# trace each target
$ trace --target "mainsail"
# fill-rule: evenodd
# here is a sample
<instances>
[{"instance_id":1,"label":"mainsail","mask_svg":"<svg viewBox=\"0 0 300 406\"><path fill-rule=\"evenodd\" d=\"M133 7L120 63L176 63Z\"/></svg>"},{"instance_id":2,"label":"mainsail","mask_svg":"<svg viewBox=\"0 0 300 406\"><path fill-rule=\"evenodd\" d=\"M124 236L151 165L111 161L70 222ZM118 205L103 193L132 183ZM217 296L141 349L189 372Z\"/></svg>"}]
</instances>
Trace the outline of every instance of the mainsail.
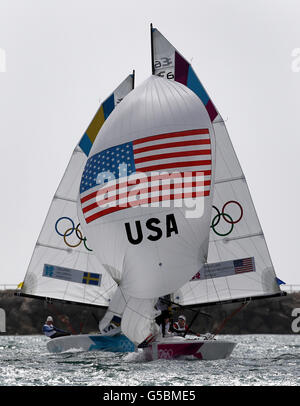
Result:
<instances>
[{"instance_id":1,"label":"mainsail","mask_svg":"<svg viewBox=\"0 0 300 406\"><path fill-rule=\"evenodd\" d=\"M100 262L118 284L126 303L121 326L124 333L136 344L145 339L150 325L153 321L153 307L158 298L180 288L202 267L206 260L212 201L211 191L214 184L214 166L215 158L214 133L208 113L203 104L191 90L179 83L151 76L128 95L106 122L92 148L82 176L78 206L79 219L85 234Z\"/></svg>"},{"instance_id":2,"label":"mainsail","mask_svg":"<svg viewBox=\"0 0 300 406\"><path fill-rule=\"evenodd\" d=\"M213 103L204 87L196 75L191 65L159 31L151 26L152 52L152 73L170 80L179 82L191 89L201 100L207 111L215 134L216 150L215 180L207 263L191 280L173 294L173 300L182 305L206 304L237 301L282 294L278 286L274 269L263 233L248 187L245 177L228 134L224 121Z\"/></svg>"},{"instance_id":3,"label":"mainsail","mask_svg":"<svg viewBox=\"0 0 300 406\"><path fill-rule=\"evenodd\" d=\"M34 250L24 281L21 285L21 289L17 294L23 296L29 296L41 298L99 306L108 306L111 298L117 287L115 282L106 271L98 260L93 251L91 242L87 240L81 228L77 213L77 199L82 172L86 163L91 148L103 124L118 104L134 88L134 73L126 78L100 106L90 124L74 150L68 165L54 196Z\"/></svg>"}]
</instances>

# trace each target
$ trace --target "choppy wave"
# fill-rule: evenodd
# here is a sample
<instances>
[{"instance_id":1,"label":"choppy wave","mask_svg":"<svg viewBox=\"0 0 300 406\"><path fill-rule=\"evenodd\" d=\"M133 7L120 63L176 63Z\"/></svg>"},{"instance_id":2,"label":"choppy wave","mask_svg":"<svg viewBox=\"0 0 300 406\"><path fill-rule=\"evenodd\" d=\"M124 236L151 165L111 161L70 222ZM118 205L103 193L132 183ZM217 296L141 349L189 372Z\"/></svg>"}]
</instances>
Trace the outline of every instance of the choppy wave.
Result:
<instances>
[{"instance_id":1,"label":"choppy wave","mask_svg":"<svg viewBox=\"0 0 300 406\"><path fill-rule=\"evenodd\" d=\"M147 363L142 352L122 354L99 352L86 352L76 349L57 354L49 354L46 347L47 338L42 336L0 336L0 385L39 386L50 385L55 386L64 385L91 386L89 385L105 386L116 385L120 386L129 385L152 385L156 386L173 385L187 386L192 385L232 386L251 385L270 385L295 386L300 384L299 372L300 368L300 335L248 335L244 336L229 336L225 337L238 343L229 359L216 361L200 361L160 360Z\"/></svg>"}]
</instances>

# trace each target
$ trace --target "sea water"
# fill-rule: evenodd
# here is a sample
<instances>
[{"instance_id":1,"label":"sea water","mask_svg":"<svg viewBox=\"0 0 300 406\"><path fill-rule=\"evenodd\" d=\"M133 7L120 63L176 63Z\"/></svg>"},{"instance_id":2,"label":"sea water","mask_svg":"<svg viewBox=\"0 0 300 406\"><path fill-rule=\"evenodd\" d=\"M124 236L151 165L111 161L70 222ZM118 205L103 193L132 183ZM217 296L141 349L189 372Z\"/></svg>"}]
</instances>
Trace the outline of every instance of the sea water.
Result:
<instances>
[{"instance_id":1,"label":"sea water","mask_svg":"<svg viewBox=\"0 0 300 406\"><path fill-rule=\"evenodd\" d=\"M219 338L228 339L237 343L232 355L227 360L207 361L159 360L150 362L146 362L140 353L129 353L125 354L93 351L87 352L76 350L55 354L49 353L46 348L47 338L43 336L0 336L0 386L128 386L206 386L295 386L300 384L300 335L227 335Z\"/></svg>"}]
</instances>

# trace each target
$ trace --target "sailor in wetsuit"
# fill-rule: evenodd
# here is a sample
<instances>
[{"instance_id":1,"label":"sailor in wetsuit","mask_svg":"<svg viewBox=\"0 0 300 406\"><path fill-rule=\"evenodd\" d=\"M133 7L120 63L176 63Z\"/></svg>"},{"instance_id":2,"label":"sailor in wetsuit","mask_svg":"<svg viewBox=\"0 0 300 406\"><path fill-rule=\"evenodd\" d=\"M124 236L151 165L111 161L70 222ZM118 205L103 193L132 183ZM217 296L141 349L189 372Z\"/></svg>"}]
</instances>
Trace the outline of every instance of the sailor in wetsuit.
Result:
<instances>
[{"instance_id":1,"label":"sailor in wetsuit","mask_svg":"<svg viewBox=\"0 0 300 406\"><path fill-rule=\"evenodd\" d=\"M59 329L53 325L53 318L50 316L48 316L46 321L43 327L43 333L48 337L52 339L53 338L70 335L71 334L67 332L60 329Z\"/></svg>"}]
</instances>

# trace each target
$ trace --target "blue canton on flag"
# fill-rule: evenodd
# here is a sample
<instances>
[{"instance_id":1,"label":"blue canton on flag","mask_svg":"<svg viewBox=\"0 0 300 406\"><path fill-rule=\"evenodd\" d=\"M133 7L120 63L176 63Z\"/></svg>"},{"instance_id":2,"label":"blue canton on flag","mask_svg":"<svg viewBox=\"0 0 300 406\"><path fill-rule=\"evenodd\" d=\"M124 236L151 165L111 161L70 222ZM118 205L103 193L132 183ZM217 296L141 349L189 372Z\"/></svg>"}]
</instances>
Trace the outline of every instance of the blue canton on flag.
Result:
<instances>
[{"instance_id":1,"label":"blue canton on flag","mask_svg":"<svg viewBox=\"0 0 300 406\"><path fill-rule=\"evenodd\" d=\"M80 188L80 194L91 188L114 179L118 179L123 176L128 176L136 171L135 167L133 147L132 141L127 143L112 147L94 155L88 160L82 176Z\"/></svg>"}]
</instances>

